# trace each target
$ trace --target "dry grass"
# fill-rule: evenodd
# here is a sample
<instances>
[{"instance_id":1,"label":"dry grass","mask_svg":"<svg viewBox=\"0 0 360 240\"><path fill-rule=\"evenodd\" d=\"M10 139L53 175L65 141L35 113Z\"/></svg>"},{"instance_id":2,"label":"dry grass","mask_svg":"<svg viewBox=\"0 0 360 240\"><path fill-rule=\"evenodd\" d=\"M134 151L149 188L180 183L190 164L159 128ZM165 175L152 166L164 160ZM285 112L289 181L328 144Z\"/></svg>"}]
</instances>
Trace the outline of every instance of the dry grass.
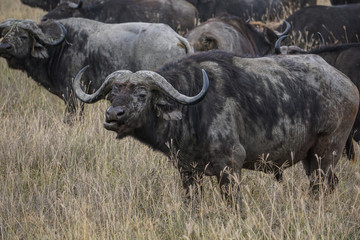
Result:
<instances>
[{"instance_id":1,"label":"dry grass","mask_svg":"<svg viewBox=\"0 0 360 240\"><path fill-rule=\"evenodd\" d=\"M340 182L336 191L329 196L314 200L308 192L308 182L300 165L286 170L283 183L276 182L272 176L257 172L243 171L243 217L237 210L227 207L221 200L217 186L212 178L205 179L205 201L196 209L185 204L178 173L164 156L129 138L117 142L114 134L103 129L102 124L104 111L108 105L105 101L91 106L87 106L84 121L76 123L71 127L62 122L64 105L61 101L36 84L23 73L8 68L4 60L0 58L0 239L7 239L360 239L360 167L359 161L352 165L345 159L341 160L336 169ZM1 0L0 11L1 21L9 17L39 19L43 12L20 5L20 1Z\"/></svg>"}]
</instances>

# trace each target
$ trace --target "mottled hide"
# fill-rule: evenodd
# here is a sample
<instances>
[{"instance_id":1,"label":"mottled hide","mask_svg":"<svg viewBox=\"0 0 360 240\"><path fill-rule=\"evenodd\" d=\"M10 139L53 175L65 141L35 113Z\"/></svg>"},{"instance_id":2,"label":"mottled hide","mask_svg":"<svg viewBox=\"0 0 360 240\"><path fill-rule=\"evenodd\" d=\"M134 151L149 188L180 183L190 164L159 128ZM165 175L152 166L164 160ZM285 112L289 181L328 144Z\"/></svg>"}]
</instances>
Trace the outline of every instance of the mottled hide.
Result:
<instances>
[{"instance_id":1,"label":"mottled hide","mask_svg":"<svg viewBox=\"0 0 360 240\"><path fill-rule=\"evenodd\" d=\"M105 0L86 5L82 7L76 8L72 7L67 1L61 3L54 9L42 17L43 22L48 19L62 19L72 17L79 17L91 19L102 22L107 23L141 22L162 23L169 25L170 27L179 32L186 32L197 25L198 12L194 6L184 0Z\"/></svg>"},{"instance_id":2,"label":"mottled hide","mask_svg":"<svg viewBox=\"0 0 360 240\"><path fill-rule=\"evenodd\" d=\"M111 90L111 104L106 113L105 128L116 132L119 138L131 136L171 157L173 152L177 152L177 162L184 186L189 191L202 175L217 176L223 192L226 196L230 179L228 172L240 177L242 168L273 172L279 177L283 169L301 161L314 189L318 188L317 181L322 176L326 186L333 188L337 182L333 169L341 156L345 143L353 124L359 104L359 93L354 84L343 74L328 64L318 55L280 55L258 58L242 58L232 54L220 51L210 51L193 55L165 65L154 72L140 72L118 71L108 76L107 81L94 95L85 97L99 100ZM209 81L209 87L206 95L201 101L190 105L178 102L173 95L164 91L150 81L157 78L164 78L175 89L184 95L191 96L198 94L203 84L201 80L201 68L206 71ZM169 113L176 113L176 118L170 119L162 116ZM77 96L82 96L81 89L75 87ZM81 77L81 73L74 79L74 85ZM262 154L269 155L265 160L261 160Z\"/></svg>"},{"instance_id":3,"label":"mottled hide","mask_svg":"<svg viewBox=\"0 0 360 240\"><path fill-rule=\"evenodd\" d=\"M314 49L309 52L307 52L301 49L296 49L292 47L288 47L284 46L284 50L289 54L316 54L322 57L325 61L339 70L347 76L348 76L358 89L360 89L360 43L349 43L351 44L346 44L330 46L324 46ZM358 112L353 127L346 145L346 152L350 160L354 158L354 153L352 147L352 138L356 141L360 141L360 112Z\"/></svg>"},{"instance_id":4,"label":"mottled hide","mask_svg":"<svg viewBox=\"0 0 360 240\"><path fill-rule=\"evenodd\" d=\"M127 69L133 71L144 69L153 70L166 62L178 59L193 51L186 39L179 35L167 25L163 24L140 23L106 24L91 20L79 18L70 18L58 21L67 31L64 41L55 45L46 44L44 40L58 37L59 33L49 34L60 28L51 21L38 24L30 20L21 20L9 19L0 24L0 33L3 38L0 44L0 56L7 60L9 67L22 70L52 93L63 99L67 105L69 113L74 113L76 109L76 98L72 95L71 80L84 65L92 65L91 70L86 73L87 81L82 83L91 93L100 86L104 78L113 71L120 69ZM39 34L44 35L43 40L39 39ZM27 29L20 27L26 23ZM35 33L31 28L36 29Z\"/></svg>"}]
</instances>

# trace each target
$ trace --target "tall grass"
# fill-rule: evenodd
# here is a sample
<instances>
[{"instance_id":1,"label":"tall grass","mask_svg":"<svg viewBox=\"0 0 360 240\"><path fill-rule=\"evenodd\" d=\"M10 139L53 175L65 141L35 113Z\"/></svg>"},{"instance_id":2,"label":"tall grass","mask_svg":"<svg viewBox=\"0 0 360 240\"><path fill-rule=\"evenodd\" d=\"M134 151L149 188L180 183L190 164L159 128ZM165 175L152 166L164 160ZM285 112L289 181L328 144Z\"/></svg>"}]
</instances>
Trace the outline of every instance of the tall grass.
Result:
<instances>
[{"instance_id":1,"label":"tall grass","mask_svg":"<svg viewBox=\"0 0 360 240\"><path fill-rule=\"evenodd\" d=\"M301 164L285 170L283 183L276 182L273 176L258 172L244 170L241 187L243 195L243 213L227 206L221 199L218 187L214 179L206 178L204 201L197 207L185 204L181 183L177 171L162 154L156 152L130 138L119 141L115 139L115 134L107 131L102 127L103 115L108 103L104 101L93 105L86 106L84 120L71 126L67 125L62 122L65 107L62 101L49 93L20 71L10 70L4 60L0 58L0 239L7 239L360 239L360 165L359 161L352 164L344 157L335 168L341 183L333 194L315 199L308 192L308 183ZM0 9L1 22L8 17L39 19L44 12L21 5L20 1L1 0Z\"/></svg>"}]
</instances>

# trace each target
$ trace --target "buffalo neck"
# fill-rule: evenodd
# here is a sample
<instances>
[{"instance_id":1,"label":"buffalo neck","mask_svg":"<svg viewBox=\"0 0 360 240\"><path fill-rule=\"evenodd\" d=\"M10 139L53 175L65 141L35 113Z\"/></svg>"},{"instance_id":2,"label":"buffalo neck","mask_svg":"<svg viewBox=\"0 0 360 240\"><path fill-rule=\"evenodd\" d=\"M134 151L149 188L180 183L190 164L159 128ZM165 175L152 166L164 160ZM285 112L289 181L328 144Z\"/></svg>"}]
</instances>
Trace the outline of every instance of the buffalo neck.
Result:
<instances>
[{"instance_id":1,"label":"buffalo neck","mask_svg":"<svg viewBox=\"0 0 360 240\"><path fill-rule=\"evenodd\" d=\"M161 117L157 117L153 112L147 115L149 118L142 127L134 130L133 137L142 142L148 145L154 149L164 153L169 156L170 152L169 146L173 147L177 149L183 148L185 143L188 143L187 136L191 136L190 135L192 131L188 120L183 119L179 120L165 120ZM186 112L187 106L184 106L182 110Z\"/></svg>"}]
</instances>

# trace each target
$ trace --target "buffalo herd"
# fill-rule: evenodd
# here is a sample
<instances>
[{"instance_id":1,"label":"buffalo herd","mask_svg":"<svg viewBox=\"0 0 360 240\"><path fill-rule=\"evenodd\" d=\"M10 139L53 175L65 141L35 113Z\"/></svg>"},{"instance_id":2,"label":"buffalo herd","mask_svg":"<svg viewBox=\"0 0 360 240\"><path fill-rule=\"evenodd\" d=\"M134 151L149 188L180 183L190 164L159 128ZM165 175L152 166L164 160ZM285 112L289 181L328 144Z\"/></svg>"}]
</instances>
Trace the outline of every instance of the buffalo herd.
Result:
<instances>
[{"instance_id":1,"label":"buffalo herd","mask_svg":"<svg viewBox=\"0 0 360 240\"><path fill-rule=\"evenodd\" d=\"M66 103L65 122L71 124L83 111L84 103L91 104L103 99L109 100L110 105L105 111L104 129L116 132L118 139L130 136L171 158L175 158L180 175L187 197L192 197L205 176L216 176L223 197L232 203L241 199L233 193L241 192L235 179L241 178L241 169L257 170L271 173L281 182L283 169L301 162L310 182L310 188L316 194L321 190L331 192L339 181L333 170L345 151L348 158L355 160L354 144L360 140L359 88L360 84L360 1L332 1L330 6L316 6L317 0L125 0L20 0L24 4L48 11L39 22L28 19L2 19L0 25L0 56L6 60L10 68L23 70L35 81Z\"/></svg>"}]
</instances>

